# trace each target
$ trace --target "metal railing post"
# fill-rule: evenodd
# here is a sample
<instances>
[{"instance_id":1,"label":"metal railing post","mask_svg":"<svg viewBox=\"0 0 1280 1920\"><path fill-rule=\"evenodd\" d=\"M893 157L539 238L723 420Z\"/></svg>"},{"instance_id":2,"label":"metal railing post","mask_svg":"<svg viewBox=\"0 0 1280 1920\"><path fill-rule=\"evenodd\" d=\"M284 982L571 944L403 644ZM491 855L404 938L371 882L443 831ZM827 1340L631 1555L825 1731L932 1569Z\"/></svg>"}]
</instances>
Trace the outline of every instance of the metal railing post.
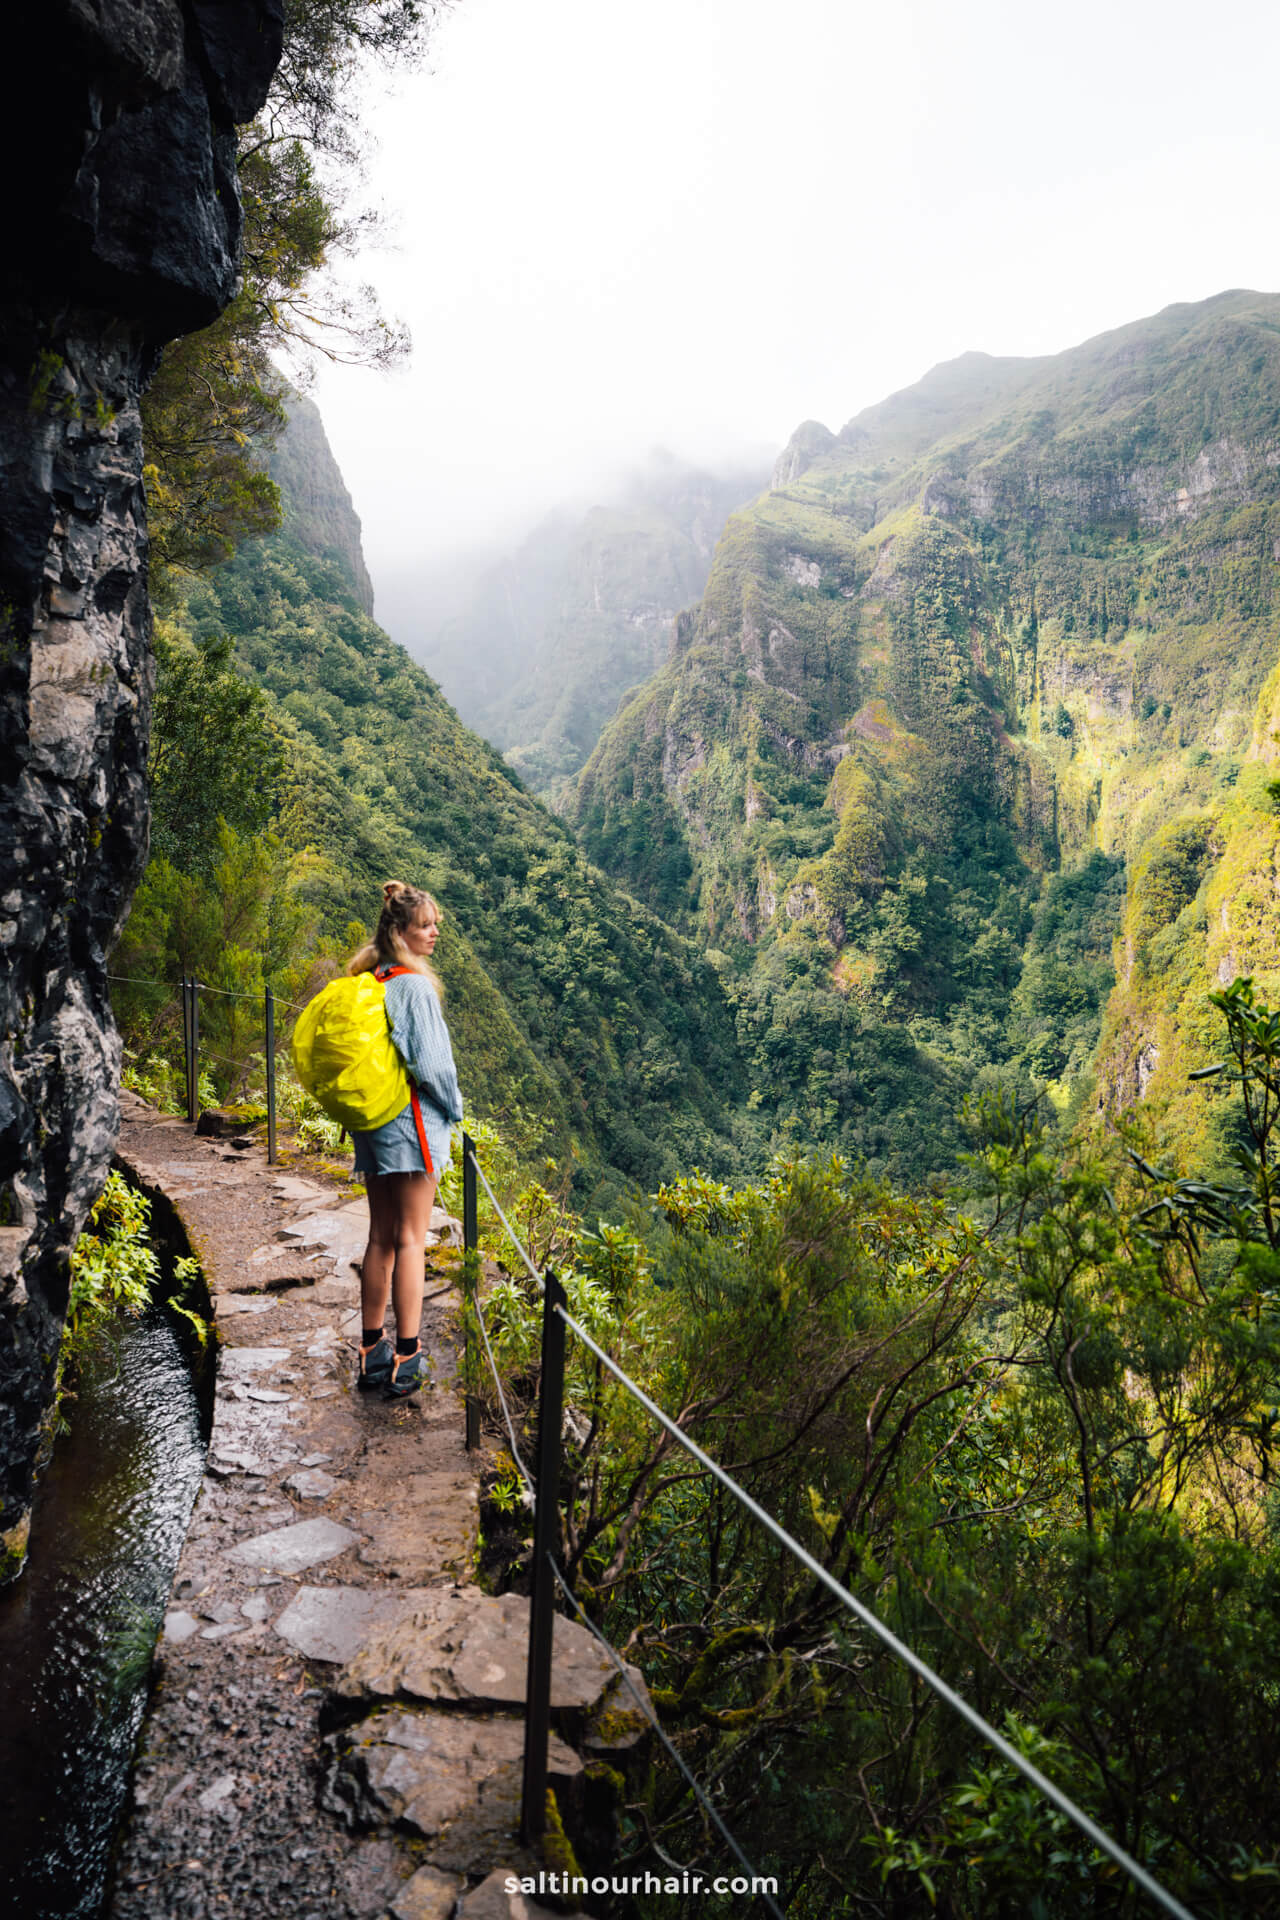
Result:
<instances>
[{"instance_id":1,"label":"metal railing post","mask_svg":"<svg viewBox=\"0 0 1280 1920\"><path fill-rule=\"evenodd\" d=\"M191 1050L190 1105L189 1118L194 1125L199 1119L198 1059L199 1051L199 998L200 984L197 976L192 976L190 984L191 1002Z\"/></svg>"},{"instance_id":2,"label":"metal railing post","mask_svg":"<svg viewBox=\"0 0 1280 1920\"><path fill-rule=\"evenodd\" d=\"M276 1078L275 1055L275 1020L274 995L268 984L264 990L267 1111L268 1165L276 1165Z\"/></svg>"},{"instance_id":3,"label":"metal railing post","mask_svg":"<svg viewBox=\"0 0 1280 1920\"><path fill-rule=\"evenodd\" d=\"M521 1822L521 1837L525 1845L536 1847L545 1833L555 1588L552 1566L559 1543L559 1488L564 1389L566 1326L558 1310L568 1302L555 1273L548 1269L545 1280L538 1428L538 1455L532 1592L530 1613Z\"/></svg>"},{"instance_id":4,"label":"metal railing post","mask_svg":"<svg viewBox=\"0 0 1280 1920\"><path fill-rule=\"evenodd\" d=\"M470 1389L474 1356L471 1328L471 1311L474 1303L479 1257L478 1236L477 1184L474 1143L464 1130L463 1137L463 1216L464 1266L464 1334L465 1444L468 1451L475 1451L480 1441L480 1406Z\"/></svg>"},{"instance_id":5,"label":"metal railing post","mask_svg":"<svg viewBox=\"0 0 1280 1920\"><path fill-rule=\"evenodd\" d=\"M463 1137L463 1225L464 1249L469 1253L478 1247L477 1200L477 1184L474 1143L464 1130Z\"/></svg>"},{"instance_id":6,"label":"metal railing post","mask_svg":"<svg viewBox=\"0 0 1280 1920\"><path fill-rule=\"evenodd\" d=\"M181 992L184 1064L184 1091L188 1121L193 1118L192 1107L193 1103L191 1069L191 1045L189 983L188 977L184 972L181 977Z\"/></svg>"}]
</instances>

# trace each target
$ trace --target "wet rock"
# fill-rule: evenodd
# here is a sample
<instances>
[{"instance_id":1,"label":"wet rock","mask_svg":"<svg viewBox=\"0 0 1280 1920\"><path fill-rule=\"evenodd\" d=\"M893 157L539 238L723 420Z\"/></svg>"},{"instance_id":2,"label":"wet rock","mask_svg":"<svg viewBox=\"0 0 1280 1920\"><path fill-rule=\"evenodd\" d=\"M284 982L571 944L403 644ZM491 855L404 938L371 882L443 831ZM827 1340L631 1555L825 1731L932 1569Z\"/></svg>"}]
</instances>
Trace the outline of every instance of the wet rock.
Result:
<instances>
[{"instance_id":1,"label":"wet rock","mask_svg":"<svg viewBox=\"0 0 1280 1920\"><path fill-rule=\"evenodd\" d=\"M223 1376L234 1379L261 1372L268 1369L274 1370L288 1361L290 1357L290 1349L279 1347L265 1347L259 1348L236 1346L222 1349L220 1371Z\"/></svg>"},{"instance_id":2,"label":"wet rock","mask_svg":"<svg viewBox=\"0 0 1280 1920\"><path fill-rule=\"evenodd\" d=\"M518 1822L524 1743L523 1720L499 1716L477 1716L394 1707L376 1713L351 1731L329 1737L335 1754L321 1803L358 1827L397 1826L434 1842L448 1836L444 1849L432 1848L433 1863L464 1872L489 1862L507 1844ZM549 1781L563 1810L581 1798L584 1762L554 1734L548 1744Z\"/></svg>"},{"instance_id":3,"label":"wet rock","mask_svg":"<svg viewBox=\"0 0 1280 1920\"><path fill-rule=\"evenodd\" d=\"M296 1207L295 1219L299 1221L310 1219L313 1215L330 1210L338 1205L340 1197L336 1192L327 1192L305 1200Z\"/></svg>"},{"instance_id":4,"label":"wet rock","mask_svg":"<svg viewBox=\"0 0 1280 1920\"><path fill-rule=\"evenodd\" d=\"M420 1585L443 1574L461 1575L471 1569L478 1527L478 1503L474 1478L462 1473L439 1472L410 1475L389 1492L386 1508L362 1510L355 1518L366 1539L358 1557L370 1570Z\"/></svg>"},{"instance_id":5,"label":"wet rock","mask_svg":"<svg viewBox=\"0 0 1280 1920\"><path fill-rule=\"evenodd\" d=\"M283 1483L286 1489L302 1498L313 1499L326 1499L341 1485L339 1480L319 1469L308 1469L291 1474Z\"/></svg>"},{"instance_id":6,"label":"wet rock","mask_svg":"<svg viewBox=\"0 0 1280 1920\"><path fill-rule=\"evenodd\" d=\"M375 1628L401 1615L419 1596L388 1594L375 1590L346 1587L301 1587L275 1625L275 1631L305 1658L344 1664L354 1658Z\"/></svg>"},{"instance_id":7,"label":"wet rock","mask_svg":"<svg viewBox=\"0 0 1280 1920\"><path fill-rule=\"evenodd\" d=\"M327 1519L315 1519L262 1534L239 1543L229 1550L228 1558L242 1564L284 1575L297 1574L338 1555L359 1542L360 1535Z\"/></svg>"},{"instance_id":8,"label":"wet rock","mask_svg":"<svg viewBox=\"0 0 1280 1920\"><path fill-rule=\"evenodd\" d=\"M323 1197L324 1190L313 1182L295 1176L280 1176L272 1183L272 1191L279 1198L289 1201L299 1201Z\"/></svg>"},{"instance_id":9,"label":"wet rock","mask_svg":"<svg viewBox=\"0 0 1280 1920\"><path fill-rule=\"evenodd\" d=\"M429 1244L436 1246L462 1249L464 1242L462 1222L437 1206L432 1213Z\"/></svg>"},{"instance_id":10,"label":"wet rock","mask_svg":"<svg viewBox=\"0 0 1280 1920\"><path fill-rule=\"evenodd\" d=\"M318 1280L312 1296L318 1305L343 1307L357 1304L359 1298L358 1283L354 1276L332 1275Z\"/></svg>"},{"instance_id":11,"label":"wet rock","mask_svg":"<svg viewBox=\"0 0 1280 1920\"><path fill-rule=\"evenodd\" d=\"M507 1867L500 1867L493 1870L463 1901L459 1909L460 1920L537 1920L537 1916L550 1916L557 1911L538 1904L518 1891L508 1891L506 1882L520 1878L517 1872Z\"/></svg>"},{"instance_id":12,"label":"wet rock","mask_svg":"<svg viewBox=\"0 0 1280 1920\"><path fill-rule=\"evenodd\" d=\"M424 1866L414 1874L391 1904L390 1911L396 1920L452 1920L458 1894L464 1884L460 1876L443 1873L431 1866Z\"/></svg>"},{"instance_id":13,"label":"wet rock","mask_svg":"<svg viewBox=\"0 0 1280 1920\"><path fill-rule=\"evenodd\" d=\"M528 1600L513 1594L494 1599L474 1587L431 1590L410 1605L389 1626L376 1627L335 1684L335 1697L351 1705L398 1699L500 1712L522 1710L525 1700L528 1635ZM551 1689L551 1711L560 1730L573 1739L612 1705L617 1683L616 1669L584 1628L557 1615L554 1626ZM647 1699L642 1679L637 1678L642 1697Z\"/></svg>"},{"instance_id":14,"label":"wet rock","mask_svg":"<svg viewBox=\"0 0 1280 1920\"><path fill-rule=\"evenodd\" d=\"M231 1772L219 1777L209 1788L199 1795L199 1805L206 1811L211 1811L227 1800L235 1791L238 1784L237 1776Z\"/></svg>"}]
</instances>

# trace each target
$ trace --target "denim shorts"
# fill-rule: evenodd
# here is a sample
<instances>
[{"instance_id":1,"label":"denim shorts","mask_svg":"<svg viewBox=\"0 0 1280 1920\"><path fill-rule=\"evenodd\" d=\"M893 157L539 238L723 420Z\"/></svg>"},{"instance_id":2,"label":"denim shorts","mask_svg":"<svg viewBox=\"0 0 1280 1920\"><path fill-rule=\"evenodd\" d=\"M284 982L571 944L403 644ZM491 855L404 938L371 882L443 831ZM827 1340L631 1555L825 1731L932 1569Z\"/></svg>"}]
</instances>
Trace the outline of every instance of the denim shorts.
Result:
<instances>
[{"instance_id":1,"label":"denim shorts","mask_svg":"<svg viewBox=\"0 0 1280 1920\"><path fill-rule=\"evenodd\" d=\"M422 1173L426 1171L411 1103L401 1113L380 1128L352 1133L355 1171L363 1179L393 1173ZM421 1105L424 1126L437 1180L442 1175L450 1160L451 1141L448 1123L423 1099Z\"/></svg>"}]
</instances>

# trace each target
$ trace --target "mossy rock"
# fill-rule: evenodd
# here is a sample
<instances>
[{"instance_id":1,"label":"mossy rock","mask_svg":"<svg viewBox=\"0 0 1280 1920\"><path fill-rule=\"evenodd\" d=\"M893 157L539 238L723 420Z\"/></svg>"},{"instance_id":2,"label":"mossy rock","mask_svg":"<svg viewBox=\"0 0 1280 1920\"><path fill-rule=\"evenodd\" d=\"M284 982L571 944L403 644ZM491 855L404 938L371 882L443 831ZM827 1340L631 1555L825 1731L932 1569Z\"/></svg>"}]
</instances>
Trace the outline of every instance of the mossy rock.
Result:
<instances>
[{"instance_id":1,"label":"mossy rock","mask_svg":"<svg viewBox=\"0 0 1280 1920\"><path fill-rule=\"evenodd\" d=\"M196 1124L196 1134L203 1137L224 1138L266 1123L268 1116L267 1107L256 1104L244 1103L223 1107L202 1109Z\"/></svg>"},{"instance_id":2,"label":"mossy rock","mask_svg":"<svg viewBox=\"0 0 1280 1920\"><path fill-rule=\"evenodd\" d=\"M26 1512L14 1526L0 1534L0 1589L10 1584L20 1576L26 1563L30 1530L30 1513Z\"/></svg>"}]
</instances>

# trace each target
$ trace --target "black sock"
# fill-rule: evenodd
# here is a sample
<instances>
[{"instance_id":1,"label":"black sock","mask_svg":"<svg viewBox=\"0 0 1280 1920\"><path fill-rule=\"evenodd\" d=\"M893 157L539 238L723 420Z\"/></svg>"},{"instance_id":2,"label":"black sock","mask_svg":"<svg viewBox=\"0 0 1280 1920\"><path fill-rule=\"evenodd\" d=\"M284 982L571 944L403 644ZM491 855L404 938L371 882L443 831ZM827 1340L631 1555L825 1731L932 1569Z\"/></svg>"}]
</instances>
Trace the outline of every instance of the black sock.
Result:
<instances>
[{"instance_id":1,"label":"black sock","mask_svg":"<svg viewBox=\"0 0 1280 1920\"><path fill-rule=\"evenodd\" d=\"M410 1356L417 1351L419 1344L418 1336L408 1337L398 1337L396 1341L396 1353L398 1357L405 1357Z\"/></svg>"},{"instance_id":2,"label":"black sock","mask_svg":"<svg viewBox=\"0 0 1280 1920\"><path fill-rule=\"evenodd\" d=\"M362 1346L367 1349L376 1345L383 1337L382 1327L362 1328L361 1341Z\"/></svg>"}]
</instances>

